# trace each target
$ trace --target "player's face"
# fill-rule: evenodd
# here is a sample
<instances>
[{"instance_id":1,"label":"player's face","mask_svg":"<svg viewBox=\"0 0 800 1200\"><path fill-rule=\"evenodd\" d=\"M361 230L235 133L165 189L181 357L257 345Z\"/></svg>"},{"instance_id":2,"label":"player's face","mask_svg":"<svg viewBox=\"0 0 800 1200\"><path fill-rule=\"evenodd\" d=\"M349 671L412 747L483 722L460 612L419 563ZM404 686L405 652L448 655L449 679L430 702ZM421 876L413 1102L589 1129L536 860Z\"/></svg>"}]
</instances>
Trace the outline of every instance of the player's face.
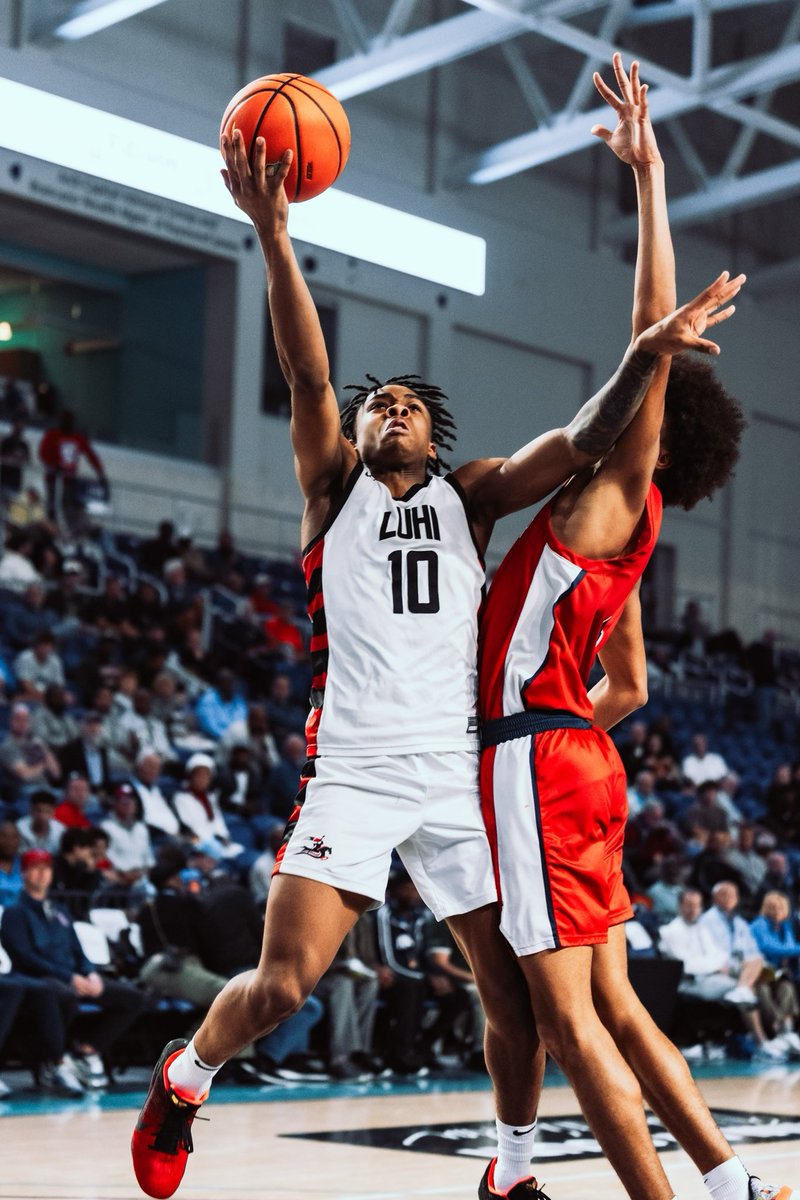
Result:
<instances>
[{"instance_id":1,"label":"player's face","mask_svg":"<svg viewBox=\"0 0 800 1200\"><path fill-rule=\"evenodd\" d=\"M356 428L356 445L362 460L367 466L385 470L414 467L424 469L427 459L435 457L435 447L431 441L431 419L427 408L415 393L400 385L389 385L370 394L359 412Z\"/></svg>"}]
</instances>

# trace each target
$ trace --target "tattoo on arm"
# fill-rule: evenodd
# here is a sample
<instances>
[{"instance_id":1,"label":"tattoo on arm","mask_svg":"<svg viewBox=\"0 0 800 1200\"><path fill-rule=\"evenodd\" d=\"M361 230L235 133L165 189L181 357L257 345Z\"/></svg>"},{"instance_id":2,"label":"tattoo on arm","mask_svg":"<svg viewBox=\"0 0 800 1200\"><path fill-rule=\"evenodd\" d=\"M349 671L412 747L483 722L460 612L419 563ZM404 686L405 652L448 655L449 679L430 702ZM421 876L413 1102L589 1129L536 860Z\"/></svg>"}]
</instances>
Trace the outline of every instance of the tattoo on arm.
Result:
<instances>
[{"instance_id":1,"label":"tattoo on arm","mask_svg":"<svg viewBox=\"0 0 800 1200\"><path fill-rule=\"evenodd\" d=\"M638 411L653 378L659 356L640 349L628 352L614 376L582 407L568 427L568 431L577 450L596 459L607 453Z\"/></svg>"}]
</instances>

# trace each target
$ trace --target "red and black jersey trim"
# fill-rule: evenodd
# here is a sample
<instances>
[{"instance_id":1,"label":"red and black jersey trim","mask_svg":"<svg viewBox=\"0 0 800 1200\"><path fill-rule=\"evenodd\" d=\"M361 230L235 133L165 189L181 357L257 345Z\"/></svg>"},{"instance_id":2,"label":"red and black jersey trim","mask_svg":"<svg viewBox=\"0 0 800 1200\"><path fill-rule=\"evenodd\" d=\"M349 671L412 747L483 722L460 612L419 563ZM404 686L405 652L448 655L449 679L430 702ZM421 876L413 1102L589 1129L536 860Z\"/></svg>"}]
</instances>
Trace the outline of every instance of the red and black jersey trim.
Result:
<instances>
[{"instance_id":1,"label":"red and black jersey trim","mask_svg":"<svg viewBox=\"0 0 800 1200\"><path fill-rule=\"evenodd\" d=\"M344 506L352 491L365 468L362 462L358 461L353 468L342 489L331 497L331 506L327 517L321 529L302 550L303 559L322 540L331 527Z\"/></svg>"},{"instance_id":2,"label":"red and black jersey trim","mask_svg":"<svg viewBox=\"0 0 800 1200\"><path fill-rule=\"evenodd\" d=\"M301 771L299 786L295 799L294 807L285 827L280 847L276 856L276 860L272 875L277 874L285 853L298 821L305 798L308 782L315 777L316 773L315 759L311 758L306 761Z\"/></svg>"}]
</instances>

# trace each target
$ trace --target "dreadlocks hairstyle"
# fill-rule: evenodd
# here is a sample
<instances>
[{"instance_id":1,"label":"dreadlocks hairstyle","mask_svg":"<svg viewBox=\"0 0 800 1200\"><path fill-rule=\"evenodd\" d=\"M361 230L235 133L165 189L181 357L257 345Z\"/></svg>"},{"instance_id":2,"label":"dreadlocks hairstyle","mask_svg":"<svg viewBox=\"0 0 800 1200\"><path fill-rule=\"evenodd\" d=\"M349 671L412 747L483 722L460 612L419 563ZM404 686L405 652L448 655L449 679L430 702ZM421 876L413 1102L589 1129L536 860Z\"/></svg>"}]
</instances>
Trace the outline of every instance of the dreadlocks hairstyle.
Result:
<instances>
[{"instance_id":1,"label":"dreadlocks hairstyle","mask_svg":"<svg viewBox=\"0 0 800 1200\"><path fill-rule=\"evenodd\" d=\"M729 480L739 457L739 443L747 423L739 404L723 387L710 365L694 356L680 355L672 359L665 398L666 440L670 456L669 466L657 473L656 480L665 505L679 506L688 511L704 498L709 498Z\"/></svg>"},{"instance_id":2,"label":"dreadlocks hairstyle","mask_svg":"<svg viewBox=\"0 0 800 1200\"><path fill-rule=\"evenodd\" d=\"M367 373L366 383L359 385L348 385L344 390L356 393L343 405L340 413L341 431L347 439L355 441L357 413L371 394L388 386L397 384L414 392L424 404L431 416L431 440L436 448L436 459L428 459L427 468L428 474L440 475L444 471L450 471L450 464L441 457L440 449L452 450L456 435L456 424L445 403L449 398L435 385L427 384L416 374L395 376L383 381Z\"/></svg>"}]
</instances>

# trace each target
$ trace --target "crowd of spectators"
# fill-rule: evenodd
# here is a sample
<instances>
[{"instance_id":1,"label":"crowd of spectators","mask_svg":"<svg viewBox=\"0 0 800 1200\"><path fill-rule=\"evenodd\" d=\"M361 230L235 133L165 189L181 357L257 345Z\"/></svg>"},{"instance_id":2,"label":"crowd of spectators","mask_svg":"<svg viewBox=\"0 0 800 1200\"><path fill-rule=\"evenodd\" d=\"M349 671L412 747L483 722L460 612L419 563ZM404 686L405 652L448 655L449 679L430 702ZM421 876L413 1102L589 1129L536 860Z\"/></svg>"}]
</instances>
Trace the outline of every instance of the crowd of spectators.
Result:
<instances>
[{"instance_id":1,"label":"crowd of spectators","mask_svg":"<svg viewBox=\"0 0 800 1200\"><path fill-rule=\"evenodd\" d=\"M638 918L628 929L630 954L676 958L684 964L678 998L687 1015L689 1032L709 1035L686 1048L689 1056L718 1055L725 1045L734 1045L760 1062L783 1062L800 1056L798 987L800 983L800 925L795 914L800 903L800 765L781 760L791 747L760 728L757 711L726 731L719 714L694 706L695 718L705 716L718 731L718 746L703 728L690 732L684 721L684 734L675 731L668 706L649 722L636 717L617 738L628 779L629 819L624 850L624 870ZM748 785L726 759L727 745L748 774ZM765 778L762 787L753 786L753 760Z\"/></svg>"},{"instance_id":2,"label":"crowd of spectators","mask_svg":"<svg viewBox=\"0 0 800 1200\"><path fill-rule=\"evenodd\" d=\"M0 976L0 1056L26 1046L38 1082L74 1094L105 1084L140 1016L160 1006L190 1029L230 977L258 960L264 904L285 823L291 814L305 753L304 728L311 675L302 577L296 564L253 560L223 531L213 549L200 549L188 530L164 521L150 540L84 536L68 543L43 509L31 523L10 524L0 578L0 937L7 958ZM750 712L735 714L740 730L723 734L723 716L696 709L697 726L670 724L670 708L630 722L618 738L629 781L630 815L623 866L638 911L631 953L683 960L682 1002L714 1010L714 1037L735 1039L755 1057L778 1062L799 1052L797 988L800 934L793 914L800 900L800 768L792 764L785 730L754 683ZM392 877L386 906L360 920L304 1009L225 1068L239 1082L282 1084L298 1078L359 1079L387 1070L419 1074L446 1061L481 1066L483 1018L469 969L445 927L437 925L400 869ZM106 963L93 959L92 922L105 938ZM58 1017L40 993L54 978ZM109 926L99 918L111 909L121 917Z\"/></svg>"}]
</instances>

